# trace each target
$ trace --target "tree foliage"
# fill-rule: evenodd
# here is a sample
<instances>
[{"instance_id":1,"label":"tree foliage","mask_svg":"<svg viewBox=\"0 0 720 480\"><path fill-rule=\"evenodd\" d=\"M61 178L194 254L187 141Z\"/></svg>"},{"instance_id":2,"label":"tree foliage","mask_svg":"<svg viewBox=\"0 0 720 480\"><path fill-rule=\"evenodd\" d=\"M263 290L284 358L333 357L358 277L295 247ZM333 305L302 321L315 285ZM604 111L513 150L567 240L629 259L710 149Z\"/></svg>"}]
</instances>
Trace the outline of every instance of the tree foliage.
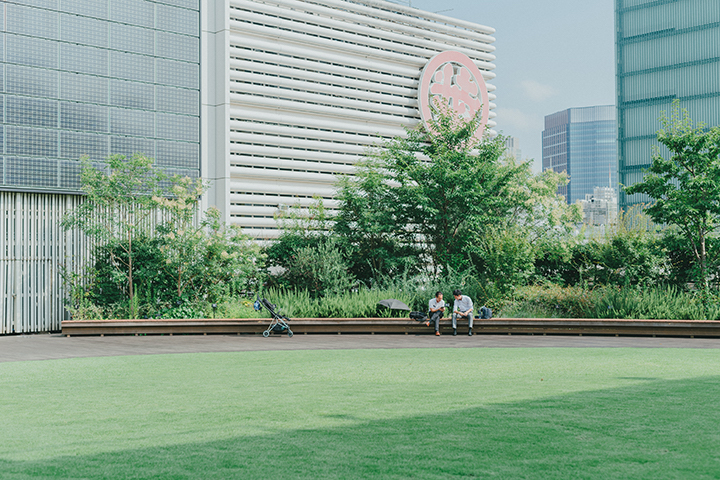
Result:
<instances>
[{"instance_id":1,"label":"tree foliage","mask_svg":"<svg viewBox=\"0 0 720 480\"><path fill-rule=\"evenodd\" d=\"M615 224L605 226L604 233L597 235L588 235L587 232L567 237L559 241L542 241L535 245L536 254L535 267L537 275L550 282L571 286L587 284L594 287L600 285L660 285L668 282L668 267L661 240L657 233L658 227L654 225L640 207L634 207L626 212L620 212Z\"/></svg>"},{"instance_id":2,"label":"tree foliage","mask_svg":"<svg viewBox=\"0 0 720 480\"><path fill-rule=\"evenodd\" d=\"M701 124L695 125L686 110L681 108L676 100L669 119L664 111L660 120L663 127L657 134L658 141L668 149L671 158L665 158L658 149L654 152L651 165L642 181L624 189L627 194L645 193L654 200L647 208L647 212L656 222L676 226L690 246L697 266L697 281L704 288L708 287L710 264L718 253L708 251L708 238L717 232L720 218L720 127L707 128Z\"/></svg>"},{"instance_id":3,"label":"tree foliage","mask_svg":"<svg viewBox=\"0 0 720 480\"><path fill-rule=\"evenodd\" d=\"M370 266L378 271L387 270L388 257L412 259L419 266L429 264L436 276L452 270L468 269L475 263L486 267L501 255L503 263L507 260L502 252L512 251L519 256L509 263L526 263L520 257L530 255L527 248L510 247L510 239L501 247L498 237L511 230L530 241L577 221L579 208L567 205L556 193L557 187L566 177L551 173L533 176L528 163L519 163L505 154L504 139L500 137L478 141L474 135L481 116L466 120L458 117L449 109L439 108L429 126L407 131L407 135L386 141L360 163L355 177L345 179L340 188L340 212L336 219L335 229ZM495 262L497 272L508 271Z\"/></svg>"},{"instance_id":4,"label":"tree foliage","mask_svg":"<svg viewBox=\"0 0 720 480\"><path fill-rule=\"evenodd\" d=\"M296 205L276 217L283 229L281 236L266 249L269 287L281 287L292 290L304 290L314 299L330 294L339 294L348 291L356 281L351 271L350 254L337 236L332 233L332 220L325 208L322 198L316 197L313 203L306 208Z\"/></svg>"},{"instance_id":5,"label":"tree foliage","mask_svg":"<svg viewBox=\"0 0 720 480\"><path fill-rule=\"evenodd\" d=\"M85 297L114 316L126 314L130 317L173 315L172 309L183 308L182 315L202 315L202 309L188 306L217 301L231 293L257 288L261 280L259 273L263 258L258 245L242 234L238 228L221 223L218 209L211 208L201 216L199 212L199 200L206 187L200 179L166 175L147 157L137 154L132 157L114 156L109 158L107 166L92 164L84 159L81 180L87 198L62 221L66 229L78 228L94 241L93 258L84 283Z\"/></svg>"},{"instance_id":6,"label":"tree foliage","mask_svg":"<svg viewBox=\"0 0 720 480\"><path fill-rule=\"evenodd\" d=\"M150 227L150 216L157 205L156 200L161 190L161 182L166 178L162 172L153 168L153 160L141 154L136 154L129 158L122 155L113 155L108 158L106 166L94 166L87 157L82 159L81 184L85 197L83 202L63 219L62 225L67 229L78 228L100 245L107 246L108 260L122 289L129 299L129 316L135 319L136 311L135 286L135 239L148 235Z\"/></svg>"}]
</instances>

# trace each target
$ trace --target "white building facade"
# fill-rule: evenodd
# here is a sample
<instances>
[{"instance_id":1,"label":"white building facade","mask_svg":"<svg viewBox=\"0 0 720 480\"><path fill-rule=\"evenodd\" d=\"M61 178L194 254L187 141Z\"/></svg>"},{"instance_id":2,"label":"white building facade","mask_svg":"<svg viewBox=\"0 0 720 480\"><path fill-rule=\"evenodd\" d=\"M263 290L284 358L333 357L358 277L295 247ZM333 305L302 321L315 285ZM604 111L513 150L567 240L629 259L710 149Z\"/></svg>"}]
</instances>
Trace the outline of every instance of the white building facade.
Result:
<instances>
[{"instance_id":1,"label":"white building facade","mask_svg":"<svg viewBox=\"0 0 720 480\"><path fill-rule=\"evenodd\" d=\"M618 210L618 197L615 189L608 187L595 187L593 194L586 194L584 199L578 201L583 209L583 222L587 225L609 225L617 222Z\"/></svg>"},{"instance_id":2,"label":"white building facade","mask_svg":"<svg viewBox=\"0 0 720 480\"><path fill-rule=\"evenodd\" d=\"M245 233L259 239L272 239L280 234L274 217L283 206L311 204L315 195L331 210L336 207L335 186L340 175L353 174L355 163L371 148L385 139L400 135L420 122L418 107L418 83L423 68L433 56L448 49L466 54L476 64L486 83L493 110L494 29L384 1L370 0L222 0L204 3L201 68L203 74L201 155L203 176L210 179L212 187L207 200L225 212L225 220L242 226ZM495 126L491 110L489 127Z\"/></svg>"}]
</instances>

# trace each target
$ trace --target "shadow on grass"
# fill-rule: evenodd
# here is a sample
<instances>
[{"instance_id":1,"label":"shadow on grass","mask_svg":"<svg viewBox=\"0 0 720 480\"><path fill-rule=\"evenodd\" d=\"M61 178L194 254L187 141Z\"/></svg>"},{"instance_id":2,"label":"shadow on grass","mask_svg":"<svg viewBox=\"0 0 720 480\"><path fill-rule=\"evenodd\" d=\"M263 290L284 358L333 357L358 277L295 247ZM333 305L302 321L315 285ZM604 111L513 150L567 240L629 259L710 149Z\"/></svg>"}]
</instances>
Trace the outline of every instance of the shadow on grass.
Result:
<instances>
[{"instance_id":1,"label":"shadow on grass","mask_svg":"<svg viewBox=\"0 0 720 480\"><path fill-rule=\"evenodd\" d=\"M0 461L1 478L223 478L597 478L720 478L719 424L720 375L677 381L655 381L622 388L576 393L533 401L495 405L436 415L429 404L422 415L405 418L361 423L342 427L286 431L274 435L230 438L226 440L123 451L86 456L56 458L37 462Z\"/></svg>"}]
</instances>

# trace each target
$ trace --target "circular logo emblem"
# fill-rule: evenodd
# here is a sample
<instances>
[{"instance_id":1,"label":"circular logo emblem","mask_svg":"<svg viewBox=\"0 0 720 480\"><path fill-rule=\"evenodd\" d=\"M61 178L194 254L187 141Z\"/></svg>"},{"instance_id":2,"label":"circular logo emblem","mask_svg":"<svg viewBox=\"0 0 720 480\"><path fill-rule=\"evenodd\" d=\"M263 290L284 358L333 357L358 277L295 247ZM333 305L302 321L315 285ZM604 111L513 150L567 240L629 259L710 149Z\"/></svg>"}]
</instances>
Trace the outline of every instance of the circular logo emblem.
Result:
<instances>
[{"instance_id":1,"label":"circular logo emblem","mask_svg":"<svg viewBox=\"0 0 720 480\"><path fill-rule=\"evenodd\" d=\"M480 124L475 134L476 139L481 139L488 121L489 113L489 103L487 90L483 77L474 62L465 54L455 51L445 51L434 56L425 66L420 77L419 96L419 104L421 117L427 128L431 128L428 122L433 118L431 106L435 101L440 100L447 104L460 117L466 119L472 118L478 110L482 109Z\"/></svg>"}]
</instances>

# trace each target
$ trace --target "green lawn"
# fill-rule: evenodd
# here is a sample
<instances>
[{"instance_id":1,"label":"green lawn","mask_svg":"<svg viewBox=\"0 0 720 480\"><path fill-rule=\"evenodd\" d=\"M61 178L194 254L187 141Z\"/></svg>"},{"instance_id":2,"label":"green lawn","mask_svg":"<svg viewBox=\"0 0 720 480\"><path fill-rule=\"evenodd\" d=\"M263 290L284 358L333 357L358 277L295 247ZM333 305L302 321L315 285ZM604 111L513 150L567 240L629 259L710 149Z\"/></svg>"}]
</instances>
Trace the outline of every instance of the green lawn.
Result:
<instances>
[{"instance_id":1,"label":"green lawn","mask_svg":"<svg viewBox=\"0 0 720 480\"><path fill-rule=\"evenodd\" d=\"M424 478L576 479L581 478L676 479L720 478L720 350L660 349L416 349L402 350L300 351L138 356L9 363L0 364L0 478L174 478L226 479L231 478Z\"/></svg>"}]
</instances>

